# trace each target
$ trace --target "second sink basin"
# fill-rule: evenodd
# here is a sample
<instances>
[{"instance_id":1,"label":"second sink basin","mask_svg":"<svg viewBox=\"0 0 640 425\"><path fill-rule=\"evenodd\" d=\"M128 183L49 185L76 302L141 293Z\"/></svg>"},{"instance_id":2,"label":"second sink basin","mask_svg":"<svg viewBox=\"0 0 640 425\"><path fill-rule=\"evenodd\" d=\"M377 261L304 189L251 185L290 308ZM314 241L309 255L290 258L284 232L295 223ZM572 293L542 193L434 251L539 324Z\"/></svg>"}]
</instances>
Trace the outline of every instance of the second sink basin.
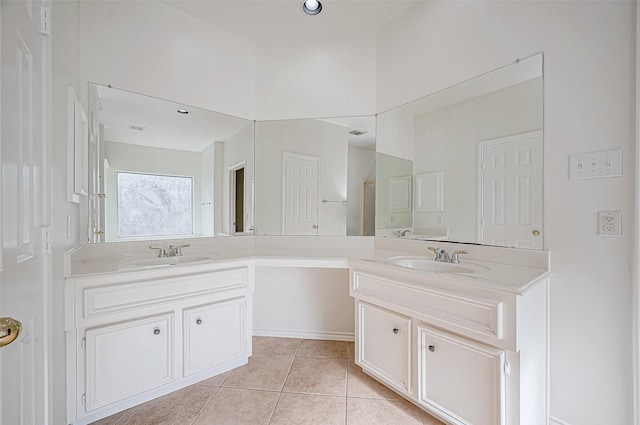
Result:
<instances>
[{"instance_id":1,"label":"second sink basin","mask_svg":"<svg viewBox=\"0 0 640 425\"><path fill-rule=\"evenodd\" d=\"M466 262L459 264L437 261L431 260L427 258L418 256L399 256L389 258L387 261L392 264L404 267L420 270L443 273L474 273L482 271L488 271L490 268L474 263Z\"/></svg>"},{"instance_id":2,"label":"second sink basin","mask_svg":"<svg viewBox=\"0 0 640 425\"><path fill-rule=\"evenodd\" d=\"M139 268L185 264L199 263L204 262L211 261L211 257L205 256L184 255L182 256L161 257L145 258L138 258L122 260L119 264L119 269L126 269Z\"/></svg>"}]
</instances>

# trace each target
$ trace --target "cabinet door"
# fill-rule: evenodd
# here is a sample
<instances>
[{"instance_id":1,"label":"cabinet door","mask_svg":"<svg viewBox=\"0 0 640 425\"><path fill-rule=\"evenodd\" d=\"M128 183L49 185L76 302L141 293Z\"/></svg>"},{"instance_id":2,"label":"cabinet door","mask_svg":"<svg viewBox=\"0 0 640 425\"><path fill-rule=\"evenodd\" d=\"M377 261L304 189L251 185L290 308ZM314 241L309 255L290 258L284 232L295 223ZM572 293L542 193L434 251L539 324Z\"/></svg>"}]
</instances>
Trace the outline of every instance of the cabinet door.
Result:
<instances>
[{"instance_id":1,"label":"cabinet door","mask_svg":"<svg viewBox=\"0 0 640 425\"><path fill-rule=\"evenodd\" d=\"M173 313L86 330L86 410L90 411L173 381L174 377L173 365L174 361Z\"/></svg>"},{"instance_id":2,"label":"cabinet door","mask_svg":"<svg viewBox=\"0 0 640 425\"><path fill-rule=\"evenodd\" d=\"M503 370L505 358L505 352L458 336L423 326L418 326L419 342L419 402L444 414L456 423L468 425L495 425L504 424L505 394L505 386Z\"/></svg>"},{"instance_id":3,"label":"cabinet door","mask_svg":"<svg viewBox=\"0 0 640 425\"><path fill-rule=\"evenodd\" d=\"M195 308L184 310L184 375L188 376L242 357L246 357L246 338L247 334L246 307L246 302L244 297L211 304Z\"/></svg>"},{"instance_id":4,"label":"cabinet door","mask_svg":"<svg viewBox=\"0 0 640 425\"><path fill-rule=\"evenodd\" d=\"M358 332L357 363L368 372L378 377L405 394L411 394L411 331L411 319L378 307L357 301L358 317Z\"/></svg>"}]
</instances>

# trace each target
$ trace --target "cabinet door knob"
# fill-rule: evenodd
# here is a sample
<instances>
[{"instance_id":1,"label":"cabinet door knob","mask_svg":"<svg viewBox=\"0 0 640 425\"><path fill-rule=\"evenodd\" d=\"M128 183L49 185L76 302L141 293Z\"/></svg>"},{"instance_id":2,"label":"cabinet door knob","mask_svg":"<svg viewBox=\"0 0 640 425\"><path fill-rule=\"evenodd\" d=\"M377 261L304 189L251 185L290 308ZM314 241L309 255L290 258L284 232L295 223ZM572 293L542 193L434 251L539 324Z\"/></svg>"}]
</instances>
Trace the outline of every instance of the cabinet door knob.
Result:
<instances>
[{"instance_id":1,"label":"cabinet door knob","mask_svg":"<svg viewBox=\"0 0 640 425\"><path fill-rule=\"evenodd\" d=\"M434 346L436 345L430 345L429 344L428 349L431 352L435 352L436 347Z\"/></svg>"},{"instance_id":2,"label":"cabinet door knob","mask_svg":"<svg viewBox=\"0 0 640 425\"><path fill-rule=\"evenodd\" d=\"M398 334L399 333L399 329L398 328L394 328L393 331L394 334Z\"/></svg>"},{"instance_id":3,"label":"cabinet door knob","mask_svg":"<svg viewBox=\"0 0 640 425\"><path fill-rule=\"evenodd\" d=\"M202 324L202 320L201 318L197 318L196 321L196 322L198 325Z\"/></svg>"},{"instance_id":4,"label":"cabinet door knob","mask_svg":"<svg viewBox=\"0 0 640 425\"><path fill-rule=\"evenodd\" d=\"M153 332L155 335L159 335L160 334L160 330L159 328L155 328Z\"/></svg>"}]
</instances>

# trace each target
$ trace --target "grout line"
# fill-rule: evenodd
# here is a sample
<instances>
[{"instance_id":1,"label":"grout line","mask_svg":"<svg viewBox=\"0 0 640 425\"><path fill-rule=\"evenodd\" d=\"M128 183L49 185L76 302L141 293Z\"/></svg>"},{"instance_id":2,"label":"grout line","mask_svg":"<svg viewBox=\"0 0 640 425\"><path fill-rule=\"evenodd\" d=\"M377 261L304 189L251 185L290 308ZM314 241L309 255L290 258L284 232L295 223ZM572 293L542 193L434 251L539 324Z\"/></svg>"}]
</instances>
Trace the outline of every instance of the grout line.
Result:
<instances>
[{"instance_id":1,"label":"grout line","mask_svg":"<svg viewBox=\"0 0 640 425\"><path fill-rule=\"evenodd\" d=\"M216 389L203 405L199 412L197 414L194 418L190 425L193 425L198 419L208 404L219 391L222 387L220 386L216 388Z\"/></svg>"},{"instance_id":2,"label":"grout line","mask_svg":"<svg viewBox=\"0 0 640 425\"><path fill-rule=\"evenodd\" d=\"M282 392L280 392L278 396L278 398L272 410L267 423L270 424L273 418L273 416L278 405L281 397L282 396Z\"/></svg>"},{"instance_id":3,"label":"grout line","mask_svg":"<svg viewBox=\"0 0 640 425\"><path fill-rule=\"evenodd\" d=\"M128 408L124 413L114 424L115 425L116 425L122 421L129 413L133 408Z\"/></svg>"}]
</instances>

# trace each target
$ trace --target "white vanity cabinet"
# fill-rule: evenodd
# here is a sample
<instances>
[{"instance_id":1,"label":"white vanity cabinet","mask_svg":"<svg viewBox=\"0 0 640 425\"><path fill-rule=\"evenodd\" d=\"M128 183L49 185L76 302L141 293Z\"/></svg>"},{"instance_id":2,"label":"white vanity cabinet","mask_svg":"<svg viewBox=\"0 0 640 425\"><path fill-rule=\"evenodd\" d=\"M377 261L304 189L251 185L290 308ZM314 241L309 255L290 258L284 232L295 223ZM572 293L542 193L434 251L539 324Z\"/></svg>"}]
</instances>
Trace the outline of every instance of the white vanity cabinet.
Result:
<instances>
[{"instance_id":1,"label":"white vanity cabinet","mask_svg":"<svg viewBox=\"0 0 640 425\"><path fill-rule=\"evenodd\" d=\"M454 418L460 423L478 425L494 425L505 424L505 375L502 366L506 365L504 351L426 326L418 326L418 400L420 404Z\"/></svg>"},{"instance_id":2,"label":"white vanity cabinet","mask_svg":"<svg viewBox=\"0 0 640 425\"><path fill-rule=\"evenodd\" d=\"M174 380L173 359L174 322L172 313L138 320L132 320L121 323L88 329L84 340L86 355L86 409L90 411L122 400L145 391L159 387Z\"/></svg>"},{"instance_id":3,"label":"white vanity cabinet","mask_svg":"<svg viewBox=\"0 0 640 425\"><path fill-rule=\"evenodd\" d=\"M244 297L187 309L184 310L183 322L184 332L184 375L188 376L226 363L246 356L245 345L247 338L246 305Z\"/></svg>"},{"instance_id":4,"label":"white vanity cabinet","mask_svg":"<svg viewBox=\"0 0 640 425\"><path fill-rule=\"evenodd\" d=\"M254 260L232 260L218 263L144 269L132 271L68 277L65 283L67 354L68 424L83 425L245 364L251 353L251 317L254 282Z\"/></svg>"},{"instance_id":5,"label":"white vanity cabinet","mask_svg":"<svg viewBox=\"0 0 640 425\"><path fill-rule=\"evenodd\" d=\"M356 362L367 373L449 425L537 425L545 423L547 408L547 335L546 279L528 287L525 292L479 284L452 274L423 272L381 263L356 260L350 262L350 295L356 299Z\"/></svg>"},{"instance_id":6,"label":"white vanity cabinet","mask_svg":"<svg viewBox=\"0 0 640 425\"><path fill-rule=\"evenodd\" d=\"M359 365L375 375L390 386L405 394L411 394L412 389L411 382L411 372L412 322L410 318L363 302L357 302L358 326L358 347L356 361Z\"/></svg>"}]
</instances>

